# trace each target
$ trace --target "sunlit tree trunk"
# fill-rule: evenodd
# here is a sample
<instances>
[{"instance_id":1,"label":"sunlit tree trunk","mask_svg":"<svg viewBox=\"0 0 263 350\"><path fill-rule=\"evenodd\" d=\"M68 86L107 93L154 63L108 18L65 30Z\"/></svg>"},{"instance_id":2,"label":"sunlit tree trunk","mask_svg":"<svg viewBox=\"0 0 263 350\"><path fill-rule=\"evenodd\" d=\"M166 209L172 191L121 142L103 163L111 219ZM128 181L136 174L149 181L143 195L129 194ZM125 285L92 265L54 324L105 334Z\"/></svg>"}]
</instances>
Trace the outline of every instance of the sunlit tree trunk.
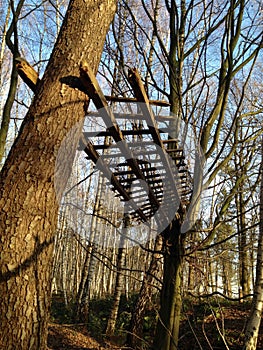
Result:
<instances>
[{"instance_id":1,"label":"sunlit tree trunk","mask_svg":"<svg viewBox=\"0 0 263 350\"><path fill-rule=\"evenodd\" d=\"M260 169L261 173L260 199L260 221L258 243L257 261L256 274L256 280L254 290L251 313L246 327L245 336L245 342L243 350L256 350L258 337L259 329L261 323L261 319L263 307L263 140L262 138L261 151L261 165Z\"/></svg>"},{"instance_id":2,"label":"sunlit tree trunk","mask_svg":"<svg viewBox=\"0 0 263 350\"><path fill-rule=\"evenodd\" d=\"M84 57L95 71L97 70L106 34L116 8L115 1L79 0L71 0L62 28L45 73L16 141L1 172L0 189L1 272L0 279L0 344L4 350L46 350L48 312L50 299L50 268L59 202L69 176L85 113L84 105L86 98L83 93L66 85L68 77L79 76L79 66ZM65 145L64 161L56 169L56 177L60 180L56 192L54 186L55 165L57 152L63 140L71 129L71 141Z\"/></svg>"},{"instance_id":3,"label":"sunlit tree trunk","mask_svg":"<svg viewBox=\"0 0 263 350\"><path fill-rule=\"evenodd\" d=\"M247 238L248 232L246 229L246 220L244 210L245 212L245 207L242 189L242 185L240 188L240 192L238 194L237 204L239 219L238 218L239 240L239 248L240 278L240 289L241 293L240 297L242 297L249 294L250 290L249 277L249 273L248 268L249 264L248 257Z\"/></svg>"},{"instance_id":4,"label":"sunlit tree trunk","mask_svg":"<svg viewBox=\"0 0 263 350\"><path fill-rule=\"evenodd\" d=\"M245 213L246 207L244 195L245 184L243 180L239 188L238 192L235 196L236 207L237 209L237 228L239 233L238 237L239 249L239 277L240 285L239 289L241 298L246 295L250 293L249 274L248 268L249 264L248 254L247 239L248 233L246 229L246 217ZM244 146L241 146L238 152L235 152L235 168L237 172L238 178L244 167L244 152L245 154ZM240 129L240 139L243 139L242 132L242 126Z\"/></svg>"}]
</instances>

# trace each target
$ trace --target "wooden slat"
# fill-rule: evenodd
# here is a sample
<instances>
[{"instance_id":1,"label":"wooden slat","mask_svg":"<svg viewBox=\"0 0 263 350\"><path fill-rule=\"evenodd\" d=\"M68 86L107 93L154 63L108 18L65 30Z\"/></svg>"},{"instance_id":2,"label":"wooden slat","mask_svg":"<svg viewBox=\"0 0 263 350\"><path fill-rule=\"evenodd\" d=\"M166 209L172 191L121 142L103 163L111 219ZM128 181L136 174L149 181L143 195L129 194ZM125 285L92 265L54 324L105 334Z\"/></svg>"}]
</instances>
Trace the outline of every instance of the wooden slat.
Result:
<instances>
[{"instance_id":1,"label":"wooden slat","mask_svg":"<svg viewBox=\"0 0 263 350\"><path fill-rule=\"evenodd\" d=\"M125 102L136 103L138 99L126 97L121 97L105 95L105 97L107 101L118 102ZM158 106L169 107L170 105L170 103L164 100L151 100L148 102L152 105Z\"/></svg>"},{"instance_id":2,"label":"wooden slat","mask_svg":"<svg viewBox=\"0 0 263 350\"><path fill-rule=\"evenodd\" d=\"M173 148L175 149L165 149L167 153L173 153L171 152L178 153L183 153L183 149L177 148Z\"/></svg>"},{"instance_id":3,"label":"wooden slat","mask_svg":"<svg viewBox=\"0 0 263 350\"><path fill-rule=\"evenodd\" d=\"M172 143L173 142L177 144L178 143L178 139L168 139L166 140L162 140L162 143L165 144Z\"/></svg>"},{"instance_id":4,"label":"wooden slat","mask_svg":"<svg viewBox=\"0 0 263 350\"><path fill-rule=\"evenodd\" d=\"M114 189L120 193L123 197L125 201L129 201L143 221L147 221L146 217L143 213L133 201L127 192L122 186L120 183L108 167L107 164L105 164L100 156L96 151L93 146L90 142L88 142L85 149L84 148L85 153L87 153L92 161L97 165L98 169L102 171L105 177L107 177Z\"/></svg>"},{"instance_id":5,"label":"wooden slat","mask_svg":"<svg viewBox=\"0 0 263 350\"><path fill-rule=\"evenodd\" d=\"M141 113L129 113L131 114L123 113L114 113L116 119L136 120L144 120L145 118L143 114ZM166 115L156 115L155 117L156 121L162 122L175 120L174 119L174 117L170 115L164 116ZM88 116L94 117L99 116L99 113L94 111L90 112L88 112ZM166 133L168 133L172 130L170 128L168 132L167 130Z\"/></svg>"},{"instance_id":6,"label":"wooden slat","mask_svg":"<svg viewBox=\"0 0 263 350\"><path fill-rule=\"evenodd\" d=\"M136 98L138 102L143 102L140 106L142 110L142 111L152 135L154 141L158 146L162 147L162 140L157 130L158 128L154 115L150 107L149 100L143 84L141 80L140 76L137 70L134 68L135 69L130 69L128 73L128 79L130 84L133 89Z\"/></svg>"},{"instance_id":7,"label":"wooden slat","mask_svg":"<svg viewBox=\"0 0 263 350\"><path fill-rule=\"evenodd\" d=\"M123 135L126 136L137 136L150 134L150 131L146 129L139 130L135 129L137 130L121 130ZM93 132L83 132L83 134L85 138L94 137L101 137L112 136L109 130L105 130L107 131Z\"/></svg>"}]
</instances>

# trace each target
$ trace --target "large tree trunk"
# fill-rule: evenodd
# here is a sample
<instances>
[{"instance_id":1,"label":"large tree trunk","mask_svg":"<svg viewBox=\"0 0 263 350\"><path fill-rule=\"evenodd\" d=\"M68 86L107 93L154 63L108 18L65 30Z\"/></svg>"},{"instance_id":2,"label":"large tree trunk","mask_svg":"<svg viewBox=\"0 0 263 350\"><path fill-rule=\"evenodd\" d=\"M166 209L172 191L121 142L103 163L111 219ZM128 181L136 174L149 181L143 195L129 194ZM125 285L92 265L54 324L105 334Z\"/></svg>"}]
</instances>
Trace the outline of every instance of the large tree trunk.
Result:
<instances>
[{"instance_id":1,"label":"large tree trunk","mask_svg":"<svg viewBox=\"0 0 263 350\"><path fill-rule=\"evenodd\" d=\"M59 36L44 76L38 87L36 95L25 119L18 137L2 170L0 184L1 265L0 288L0 346L7 350L12 349L27 350L32 349L39 350L46 349L48 311L50 296L50 272L52 252L52 245L56 228L58 205L68 177L77 144L82 121L85 115L84 104L86 98L81 92L64 84L70 77L79 75L79 64L84 57L96 72L98 66L106 34L116 8L115 0L91 0L87 1L72 0L70 4ZM71 140L65 146L64 152L67 163L62 162L55 168L57 151L69 130L73 130ZM60 181L56 192L54 185L54 172Z\"/></svg>"},{"instance_id":2,"label":"large tree trunk","mask_svg":"<svg viewBox=\"0 0 263 350\"><path fill-rule=\"evenodd\" d=\"M256 350L258 337L259 329L261 322L261 317L263 309L263 139L262 137L261 161L261 165L260 169L261 173L260 199L260 222L258 244L257 260L256 275L256 280L254 290L251 313L246 327L245 336L245 342L243 350Z\"/></svg>"}]
</instances>

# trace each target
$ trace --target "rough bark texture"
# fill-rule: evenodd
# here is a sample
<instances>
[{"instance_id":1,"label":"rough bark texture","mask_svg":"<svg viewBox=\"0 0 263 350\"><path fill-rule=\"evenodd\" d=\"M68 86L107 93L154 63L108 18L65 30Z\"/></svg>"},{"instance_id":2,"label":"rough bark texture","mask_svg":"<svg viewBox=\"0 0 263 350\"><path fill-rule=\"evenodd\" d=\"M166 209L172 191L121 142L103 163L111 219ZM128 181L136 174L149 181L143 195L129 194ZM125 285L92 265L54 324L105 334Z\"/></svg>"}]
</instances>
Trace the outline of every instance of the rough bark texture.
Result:
<instances>
[{"instance_id":1,"label":"rough bark texture","mask_svg":"<svg viewBox=\"0 0 263 350\"><path fill-rule=\"evenodd\" d=\"M0 184L1 271L0 280L0 346L5 349L38 350L46 349L47 324L50 293L50 273L53 239L56 227L58 204L69 174L74 154L78 141L78 135L84 115L85 96L79 91L68 86L66 82L72 81L72 76L78 76L79 63L84 57L95 71L98 66L106 33L115 11L116 5L114 0L88 0L72 0L47 68L36 95L23 124L19 135L2 170ZM73 130L71 141L65 145L64 153L67 164L63 161L56 169L56 176L60 181L56 192L54 186L54 176L57 151L69 130Z\"/></svg>"},{"instance_id":2,"label":"rough bark texture","mask_svg":"<svg viewBox=\"0 0 263 350\"><path fill-rule=\"evenodd\" d=\"M255 287L250 316L246 327L245 336L245 342L243 350L256 350L257 346L258 335L259 329L261 323L261 319L263 308L263 139L262 137L261 164L261 175L260 198L260 222L258 244L257 262L256 273L256 278Z\"/></svg>"},{"instance_id":3,"label":"rough bark texture","mask_svg":"<svg viewBox=\"0 0 263 350\"><path fill-rule=\"evenodd\" d=\"M182 280L183 248L183 237L180 231L181 223L176 218L165 231L164 234L164 238L166 241L166 250L164 256L164 273L162 290L161 295L161 304L155 338L153 345L153 350L174 350L178 349L179 328L182 304L181 285Z\"/></svg>"}]
</instances>

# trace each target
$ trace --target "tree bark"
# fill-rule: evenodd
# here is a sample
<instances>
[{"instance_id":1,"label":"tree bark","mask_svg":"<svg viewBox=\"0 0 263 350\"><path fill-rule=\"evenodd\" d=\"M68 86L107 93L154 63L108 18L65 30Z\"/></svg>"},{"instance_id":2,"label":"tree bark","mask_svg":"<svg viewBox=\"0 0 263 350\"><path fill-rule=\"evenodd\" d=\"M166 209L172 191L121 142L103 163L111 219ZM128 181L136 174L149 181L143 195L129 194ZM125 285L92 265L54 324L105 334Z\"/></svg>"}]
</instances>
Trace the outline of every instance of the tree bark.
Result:
<instances>
[{"instance_id":1,"label":"tree bark","mask_svg":"<svg viewBox=\"0 0 263 350\"><path fill-rule=\"evenodd\" d=\"M243 350L256 350L258 337L259 329L261 322L261 317L263 309L263 139L262 137L261 152L261 165L260 169L261 173L260 199L260 221L258 242L257 259L256 276L256 280L254 290L251 313L246 327L245 336L245 342Z\"/></svg>"},{"instance_id":2,"label":"tree bark","mask_svg":"<svg viewBox=\"0 0 263 350\"><path fill-rule=\"evenodd\" d=\"M0 345L7 350L46 350L48 312L50 297L50 272L53 240L56 227L58 206L69 175L85 112L86 97L81 92L68 86L65 82L72 81L72 76L78 76L80 62L84 58L89 62L93 70L97 70L106 34L115 11L116 5L114 0L101 1L93 0L71 0L69 7L46 71L15 143L1 172L0 189L1 266L0 285ZM71 129L71 141L64 146L64 160L56 168L56 156L63 140ZM60 179L56 191L54 184L56 170L56 179Z\"/></svg>"},{"instance_id":3,"label":"tree bark","mask_svg":"<svg viewBox=\"0 0 263 350\"><path fill-rule=\"evenodd\" d=\"M161 304L155 338L153 345L153 350L174 350L178 349L179 331L182 302L181 288L182 278L183 254L183 237L180 231L181 223L178 219L174 219L170 226L164 231L164 238L166 242L166 250L164 256L164 273L162 290L161 295Z\"/></svg>"}]
</instances>

